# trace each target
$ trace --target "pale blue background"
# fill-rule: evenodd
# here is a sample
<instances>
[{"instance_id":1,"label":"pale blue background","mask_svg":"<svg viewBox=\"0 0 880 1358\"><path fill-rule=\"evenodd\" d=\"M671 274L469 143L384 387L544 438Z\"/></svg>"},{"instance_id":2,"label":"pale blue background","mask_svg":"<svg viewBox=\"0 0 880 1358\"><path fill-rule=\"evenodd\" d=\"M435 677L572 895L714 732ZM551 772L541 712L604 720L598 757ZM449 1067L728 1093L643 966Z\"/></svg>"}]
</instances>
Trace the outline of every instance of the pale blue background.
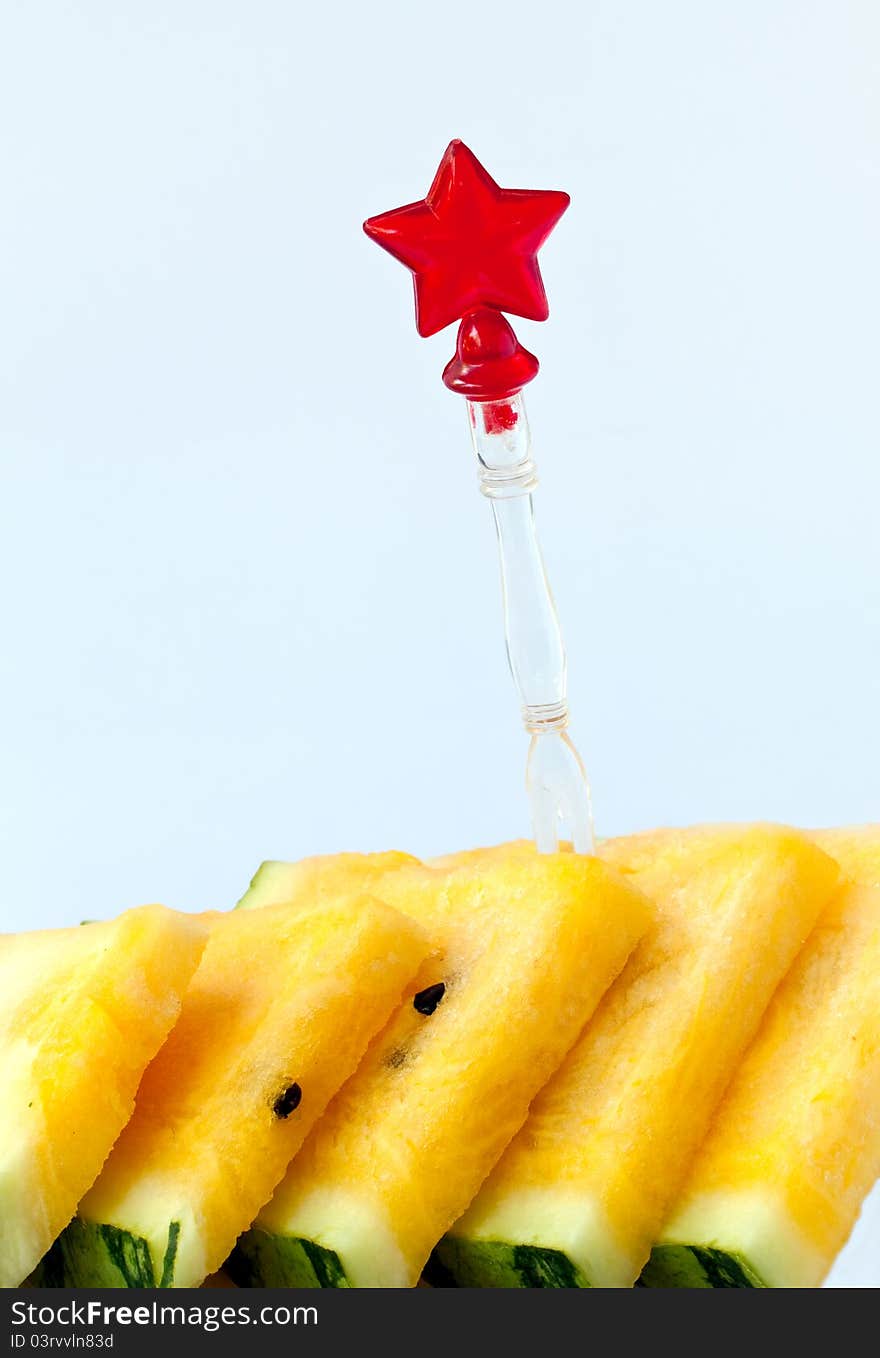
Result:
<instances>
[{"instance_id":1,"label":"pale blue background","mask_svg":"<svg viewBox=\"0 0 880 1358\"><path fill-rule=\"evenodd\" d=\"M448 138L462 135L503 185L569 188L574 204L544 252L551 323L519 329L544 362L529 398L541 473L539 520L568 643L575 733L589 766L602 833L701 819L766 817L811 824L878 819L880 338L880 8L871 0L698 0L323 6L253 0L6 1L0 14L0 565L4 585L0 693L2 924L67 922L154 897L185 908L229 905L262 857L397 845L424 854L525 832L524 746L501 646L496 569L488 509L476 492L462 409L438 381L454 335L416 339L407 275L360 235L361 218L424 194ZM878 1282L868 1240L844 1279Z\"/></svg>"}]
</instances>

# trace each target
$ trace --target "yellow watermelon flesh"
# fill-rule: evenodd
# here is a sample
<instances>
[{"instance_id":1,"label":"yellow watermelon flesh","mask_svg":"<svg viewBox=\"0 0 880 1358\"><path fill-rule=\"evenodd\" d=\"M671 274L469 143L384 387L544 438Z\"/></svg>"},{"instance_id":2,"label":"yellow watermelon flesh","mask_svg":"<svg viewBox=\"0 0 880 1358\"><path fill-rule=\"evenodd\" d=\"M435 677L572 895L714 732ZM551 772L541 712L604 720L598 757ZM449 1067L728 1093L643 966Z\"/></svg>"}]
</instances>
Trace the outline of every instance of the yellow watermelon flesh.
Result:
<instances>
[{"instance_id":1,"label":"yellow watermelon flesh","mask_svg":"<svg viewBox=\"0 0 880 1358\"><path fill-rule=\"evenodd\" d=\"M422 922L444 951L423 968L415 988L336 1099L226 1267L243 1285L413 1287L435 1242L462 1211L527 1114L529 1102L561 1060L649 922L648 902L605 865L591 857L507 855L449 872L422 867L398 869L375 886L379 894Z\"/></svg>"},{"instance_id":2,"label":"yellow watermelon flesh","mask_svg":"<svg viewBox=\"0 0 880 1358\"><path fill-rule=\"evenodd\" d=\"M880 825L818 834L816 841L839 861L848 878L832 900L773 999L763 1023L721 1105L642 1277L645 1285L659 1287L761 1287L804 1288L819 1287L855 1223L862 1203L880 1172Z\"/></svg>"},{"instance_id":3,"label":"yellow watermelon flesh","mask_svg":"<svg viewBox=\"0 0 880 1358\"><path fill-rule=\"evenodd\" d=\"M132 1111L139 1080L177 1020L183 994L198 963L207 934L198 919L156 906L137 907L106 923L0 937L0 1087L3 1091L0 1124L0 1287L17 1287L31 1272L75 1212L78 1201L90 1187Z\"/></svg>"},{"instance_id":4,"label":"yellow watermelon flesh","mask_svg":"<svg viewBox=\"0 0 880 1358\"><path fill-rule=\"evenodd\" d=\"M832 894L839 877L837 865L804 837L780 827L756 826L664 831L606 842L600 852L653 899L658 917L566 1061L536 1100L528 1120L469 1209L435 1250L433 1277L452 1277L457 1285L508 1287L579 1286L629 1287L636 1281L725 1087L759 1023L771 995Z\"/></svg>"},{"instance_id":5,"label":"yellow watermelon flesh","mask_svg":"<svg viewBox=\"0 0 880 1358\"><path fill-rule=\"evenodd\" d=\"M281 1178L289 1162L339 1086L354 1071L372 1037L386 1021L430 948L422 928L378 900L348 896L331 905L283 905L206 917L210 934L203 958L187 992L179 1022L143 1078L134 1114L101 1174L46 1262L49 1285L190 1287L198 1285L220 1265Z\"/></svg>"}]
</instances>

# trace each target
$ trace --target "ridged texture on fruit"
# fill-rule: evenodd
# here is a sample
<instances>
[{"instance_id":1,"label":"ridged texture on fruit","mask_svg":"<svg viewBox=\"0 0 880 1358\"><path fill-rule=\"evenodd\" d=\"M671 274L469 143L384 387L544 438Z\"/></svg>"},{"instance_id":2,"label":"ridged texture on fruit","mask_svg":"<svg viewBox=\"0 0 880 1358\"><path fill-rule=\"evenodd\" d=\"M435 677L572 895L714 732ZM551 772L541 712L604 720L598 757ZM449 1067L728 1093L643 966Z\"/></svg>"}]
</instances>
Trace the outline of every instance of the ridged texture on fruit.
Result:
<instances>
[{"instance_id":1,"label":"ridged texture on fruit","mask_svg":"<svg viewBox=\"0 0 880 1358\"><path fill-rule=\"evenodd\" d=\"M338 899L341 894L356 892L371 893L386 874L400 867L418 865L418 859L399 851L386 851L375 853L343 853L310 857L296 862L270 861L263 862L252 879L247 892L237 903L237 909L253 909L280 902L309 901L313 905Z\"/></svg>"},{"instance_id":2,"label":"ridged texture on fruit","mask_svg":"<svg viewBox=\"0 0 880 1358\"><path fill-rule=\"evenodd\" d=\"M663 1233L644 1280L651 1286L694 1285L679 1281L673 1267L685 1248L698 1255L709 1247L740 1257L767 1287L802 1288L819 1286L854 1225L863 1201L880 1172L880 889L872 884L880 880L880 826L817 835L822 846L836 857L850 878L837 893L776 993L758 1033L722 1103Z\"/></svg>"},{"instance_id":3,"label":"ridged texture on fruit","mask_svg":"<svg viewBox=\"0 0 880 1358\"><path fill-rule=\"evenodd\" d=\"M239 1234L251 1222L336 1090L356 1067L372 1037L387 1020L430 947L422 928L385 904L365 897L320 907L280 905L210 917L210 938L187 994L179 1022L144 1077L132 1119L78 1213L83 1223L118 1228L129 1236L128 1252L137 1257L138 1240L147 1243L156 1283L177 1287L195 1286L222 1264ZM68 1250L68 1285L131 1286L128 1278L108 1263L107 1250Z\"/></svg>"},{"instance_id":4,"label":"ridged texture on fruit","mask_svg":"<svg viewBox=\"0 0 880 1358\"><path fill-rule=\"evenodd\" d=\"M418 984L423 991L444 982L446 991L430 1013L406 1003L374 1045L354 1078L345 1086L238 1251L238 1276L252 1280L271 1254L274 1281L294 1253L299 1263L288 1281L308 1285L299 1242L305 1241L338 1258L349 1286L414 1286L435 1241L462 1211L527 1114L529 1102L561 1060L649 921L648 902L596 858L514 854L449 873L416 867L391 873L379 886L383 896L419 920L445 945L445 955L423 968Z\"/></svg>"},{"instance_id":5,"label":"ridged texture on fruit","mask_svg":"<svg viewBox=\"0 0 880 1358\"><path fill-rule=\"evenodd\" d=\"M591 1286L629 1287L636 1280L726 1084L755 1031L776 984L788 968L838 881L838 867L805 838L782 827L754 826L655 832L604 843L601 854L653 898L658 925L645 937L562 1068L538 1097L527 1123L437 1257L451 1268L469 1239L560 1250Z\"/></svg>"},{"instance_id":6,"label":"ridged texture on fruit","mask_svg":"<svg viewBox=\"0 0 880 1358\"><path fill-rule=\"evenodd\" d=\"M20 1285L71 1218L80 1199L93 1183L111 1148L132 1113L138 1082L179 1016L182 995L198 963L207 934L199 920L155 905L130 910L111 922L0 938L0 1287Z\"/></svg>"}]
</instances>

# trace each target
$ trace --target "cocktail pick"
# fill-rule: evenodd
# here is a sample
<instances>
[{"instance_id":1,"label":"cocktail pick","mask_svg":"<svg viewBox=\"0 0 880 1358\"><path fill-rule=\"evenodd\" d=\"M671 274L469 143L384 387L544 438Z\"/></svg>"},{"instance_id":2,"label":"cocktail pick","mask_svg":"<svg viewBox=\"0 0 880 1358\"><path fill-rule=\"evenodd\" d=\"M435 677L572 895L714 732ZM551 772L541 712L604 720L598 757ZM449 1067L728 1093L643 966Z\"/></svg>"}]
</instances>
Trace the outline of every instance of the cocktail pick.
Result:
<instances>
[{"instance_id":1,"label":"cocktail pick","mask_svg":"<svg viewBox=\"0 0 880 1358\"><path fill-rule=\"evenodd\" d=\"M527 763L527 784L535 842L540 852L554 852L566 835L578 853L594 851L589 790L583 764L569 736L565 653L562 635L537 536L532 495L537 479L522 388L538 374L538 360L520 345L503 311L534 320L546 320L549 310L536 254L570 202L565 192L500 188L464 143L454 139L447 148L426 199L370 218L364 224L365 233L410 269L414 280L417 331L427 337L460 320L456 353L442 373L445 385L465 397L481 492L491 501L500 553L507 655L530 741Z\"/></svg>"}]
</instances>

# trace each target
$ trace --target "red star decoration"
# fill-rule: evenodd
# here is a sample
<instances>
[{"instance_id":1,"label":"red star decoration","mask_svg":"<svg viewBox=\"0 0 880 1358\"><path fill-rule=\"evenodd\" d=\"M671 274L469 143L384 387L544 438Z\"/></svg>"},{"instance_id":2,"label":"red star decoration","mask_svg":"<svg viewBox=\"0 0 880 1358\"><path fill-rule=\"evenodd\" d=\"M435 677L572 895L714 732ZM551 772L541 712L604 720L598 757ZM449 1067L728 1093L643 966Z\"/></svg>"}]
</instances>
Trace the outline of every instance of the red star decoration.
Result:
<instances>
[{"instance_id":1,"label":"red star decoration","mask_svg":"<svg viewBox=\"0 0 880 1358\"><path fill-rule=\"evenodd\" d=\"M417 330L421 336L430 336L479 307L486 306L534 320L544 321L550 312L537 260L538 251L570 202L569 195L561 191L501 189L464 143L454 139L446 150L426 199L370 218L363 224L367 235L412 270L414 280Z\"/></svg>"}]
</instances>

